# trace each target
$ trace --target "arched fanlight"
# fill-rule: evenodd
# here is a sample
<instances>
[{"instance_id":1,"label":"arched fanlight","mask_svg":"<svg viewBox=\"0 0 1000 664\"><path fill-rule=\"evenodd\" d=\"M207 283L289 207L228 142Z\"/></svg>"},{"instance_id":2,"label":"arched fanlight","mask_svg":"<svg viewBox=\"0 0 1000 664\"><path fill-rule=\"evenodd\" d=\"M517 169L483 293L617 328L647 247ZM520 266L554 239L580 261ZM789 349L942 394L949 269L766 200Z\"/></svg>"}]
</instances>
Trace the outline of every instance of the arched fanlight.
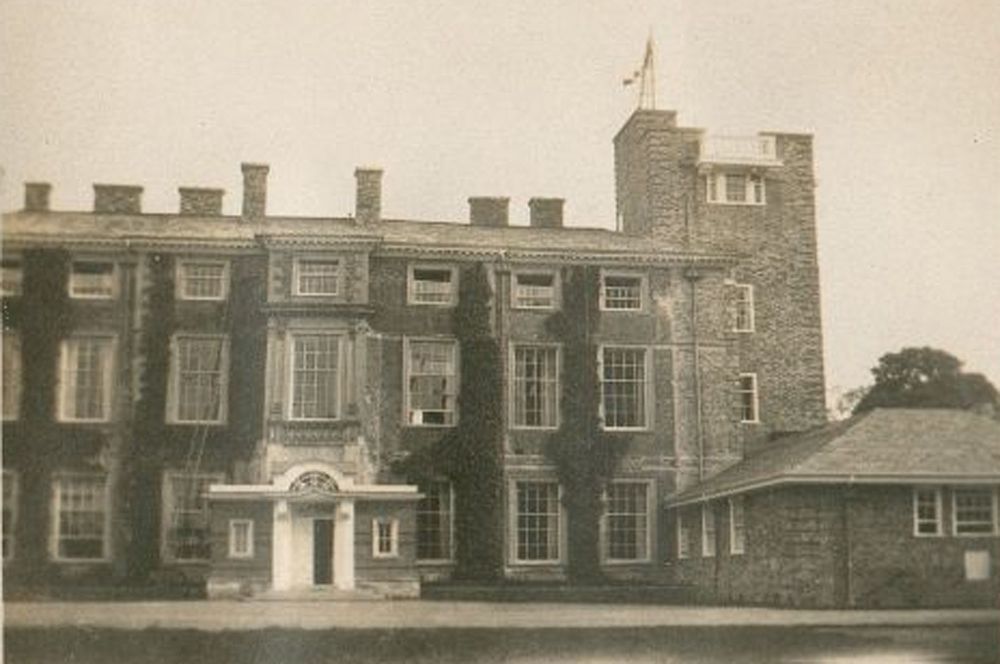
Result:
<instances>
[{"instance_id":1,"label":"arched fanlight","mask_svg":"<svg viewBox=\"0 0 1000 664\"><path fill-rule=\"evenodd\" d=\"M335 493L338 488L335 481L329 474L319 471L308 471L299 476L289 487L292 492L312 492Z\"/></svg>"}]
</instances>

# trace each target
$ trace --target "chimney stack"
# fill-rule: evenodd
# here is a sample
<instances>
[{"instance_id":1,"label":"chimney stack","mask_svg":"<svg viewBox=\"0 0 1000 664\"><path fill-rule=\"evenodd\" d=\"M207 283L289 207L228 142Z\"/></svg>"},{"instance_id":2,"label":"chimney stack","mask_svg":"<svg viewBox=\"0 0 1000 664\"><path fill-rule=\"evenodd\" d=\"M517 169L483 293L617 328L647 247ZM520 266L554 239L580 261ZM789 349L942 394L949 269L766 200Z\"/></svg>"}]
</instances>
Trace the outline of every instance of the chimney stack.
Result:
<instances>
[{"instance_id":1,"label":"chimney stack","mask_svg":"<svg viewBox=\"0 0 1000 664\"><path fill-rule=\"evenodd\" d=\"M179 211L180 215L205 216L220 216L222 212L222 201L225 190L216 188L179 187L180 202Z\"/></svg>"},{"instance_id":2,"label":"chimney stack","mask_svg":"<svg viewBox=\"0 0 1000 664\"><path fill-rule=\"evenodd\" d=\"M242 215L244 219L251 220L261 219L266 215L267 179L269 168L268 164L242 163L241 165L243 176L243 200Z\"/></svg>"},{"instance_id":3,"label":"chimney stack","mask_svg":"<svg viewBox=\"0 0 1000 664\"><path fill-rule=\"evenodd\" d=\"M141 197L143 190L142 186L103 184L94 184L94 212L105 214L141 214Z\"/></svg>"},{"instance_id":4,"label":"chimney stack","mask_svg":"<svg viewBox=\"0 0 1000 664\"><path fill-rule=\"evenodd\" d=\"M50 200L51 184L43 182L25 182L24 212L47 212L50 208Z\"/></svg>"},{"instance_id":5,"label":"chimney stack","mask_svg":"<svg viewBox=\"0 0 1000 664\"><path fill-rule=\"evenodd\" d=\"M381 222L381 198L382 190L381 183L383 171L377 168L357 168L355 171L356 183L355 220L358 225L367 225Z\"/></svg>"},{"instance_id":6,"label":"chimney stack","mask_svg":"<svg viewBox=\"0 0 1000 664\"><path fill-rule=\"evenodd\" d=\"M529 199L530 219L530 226L537 228L563 228L563 213L564 199L560 198L546 198L537 197Z\"/></svg>"},{"instance_id":7,"label":"chimney stack","mask_svg":"<svg viewBox=\"0 0 1000 664\"><path fill-rule=\"evenodd\" d=\"M470 222L472 226L503 227L508 226L508 219L509 197L470 197L468 200L470 208Z\"/></svg>"}]
</instances>

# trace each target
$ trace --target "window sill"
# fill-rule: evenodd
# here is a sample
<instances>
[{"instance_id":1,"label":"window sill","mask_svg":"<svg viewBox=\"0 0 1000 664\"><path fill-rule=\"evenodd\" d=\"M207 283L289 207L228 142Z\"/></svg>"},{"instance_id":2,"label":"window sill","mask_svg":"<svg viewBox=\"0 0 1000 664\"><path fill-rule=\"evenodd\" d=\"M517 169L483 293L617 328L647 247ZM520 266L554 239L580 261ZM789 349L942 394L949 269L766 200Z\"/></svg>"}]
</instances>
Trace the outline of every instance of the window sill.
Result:
<instances>
[{"instance_id":1,"label":"window sill","mask_svg":"<svg viewBox=\"0 0 1000 664\"><path fill-rule=\"evenodd\" d=\"M447 567L456 565L454 559L418 559L414 562L419 566Z\"/></svg>"},{"instance_id":2,"label":"window sill","mask_svg":"<svg viewBox=\"0 0 1000 664\"><path fill-rule=\"evenodd\" d=\"M766 202L732 201L720 201L716 200L714 201L707 201L707 204L712 205L744 207L766 207Z\"/></svg>"},{"instance_id":3,"label":"window sill","mask_svg":"<svg viewBox=\"0 0 1000 664\"><path fill-rule=\"evenodd\" d=\"M653 562L650 558L646 557L647 558L633 559L605 559L601 561L601 564L611 567L619 567L639 565L647 565Z\"/></svg>"},{"instance_id":4,"label":"window sill","mask_svg":"<svg viewBox=\"0 0 1000 664\"><path fill-rule=\"evenodd\" d=\"M513 567L533 568L540 567L556 567L561 566L564 564L561 558L560 559L532 561L528 560L515 560L508 563Z\"/></svg>"}]
</instances>

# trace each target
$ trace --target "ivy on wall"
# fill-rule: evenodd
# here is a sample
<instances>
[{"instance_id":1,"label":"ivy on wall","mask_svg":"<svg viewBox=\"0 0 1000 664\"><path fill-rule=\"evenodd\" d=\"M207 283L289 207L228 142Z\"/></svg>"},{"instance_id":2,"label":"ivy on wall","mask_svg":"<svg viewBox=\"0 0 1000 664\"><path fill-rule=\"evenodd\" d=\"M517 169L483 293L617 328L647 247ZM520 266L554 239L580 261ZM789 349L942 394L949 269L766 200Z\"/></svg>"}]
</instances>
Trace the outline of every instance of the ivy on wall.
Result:
<instances>
[{"instance_id":1,"label":"ivy on wall","mask_svg":"<svg viewBox=\"0 0 1000 664\"><path fill-rule=\"evenodd\" d=\"M549 332L558 337L563 345L563 365L561 389L561 427L547 442L543 451L556 468L563 491L563 502L568 518L568 575L571 582L589 583L603 581L599 551L599 530L604 508L603 490L613 475L630 441L628 437L620 434L610 435L603 431L600 417L601 385L598 374L597 345L591 337L599 322L599 298L600 278L598 267L576 266L563 271L563 308L547 320Z\"/></svg>"},{"instance_id":2,"label":"ivy on wall","mask_svg":"<svg viewBox=\"0 0 1000 664\"><path fill-rule=\"evenodd\" d=\"M454 578L497 582L503 575L503 551L502 382L500 345L492 333L491 316L492 290L483 264L479 263L462 270L460 277L459 298L453 313L453 327L460 347L460 386L458 425L434 444L416 451L397 465L396 471L419 484L443 475L453 483L456 499L455 527L456 557Z\"/></svg>"}]
</instances>

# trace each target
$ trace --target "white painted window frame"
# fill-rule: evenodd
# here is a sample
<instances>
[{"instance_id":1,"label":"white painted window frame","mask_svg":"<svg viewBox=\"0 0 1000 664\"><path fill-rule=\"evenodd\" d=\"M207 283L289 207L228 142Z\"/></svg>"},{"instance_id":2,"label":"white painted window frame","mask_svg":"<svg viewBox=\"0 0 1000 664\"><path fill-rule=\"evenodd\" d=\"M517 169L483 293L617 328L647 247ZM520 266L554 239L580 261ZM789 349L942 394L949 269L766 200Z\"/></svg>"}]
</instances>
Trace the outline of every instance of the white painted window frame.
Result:
<instances>
[{"instance_id":1,"label":"white painted window frame","mask_svg":"<svg viewBox=\"0 0 1000 664\"><path fill-rule=\"evenodd\" d=\"M702 557L709 558L714 558L717 553L717 534L718 532L717 515L710 501L702 504L700 513L701 519L701 551ZM711 524L711 529L708 528L709 524Z\"/></svg>"},{"instance_id":2,"label":"white painted window frame","mask_svg":"<svg viewBox=\"0 0 1000 664\"><path fill-rule=\"evenodd\" d=\"M69 274L67 288L70 298L74 299L89 300L113 300L117 298L119 286L119 267L116 262L99 257L90 258L82 257L71 261L69 268ZM108 278L110 281L110 294L89 294L76 292L76 277L77 273L74 269L74 266L79 263L107 264L111 265L111 272Z\"/></svg>"},{"instance_id":3,"label":"white painted window frame","mask_svg":"<svg viewBox=\"0 0 1000 664\"><path fill-rule=\"evenodd\" d=\"M229 297L230 273L230 264L228 260L187 258L179 261L176 269L177 299L185 301L224 301ZM205 296L189 295L187 291L188 281L187 268L196 266L221 266L223 270L221 278L221 285L220 294L216 296Z\"/></svg>"},{"instance_id":4,"label":"white painted window frame","mask_svg":"<svg viewBox=\"0 0 1000 664\"><path fill-rule=\"evenodd\" d=\"M741 372L739 376L737 387L737 391L739 398L740 418L739 420L741 424L756 424L760 423L759 395L759 387L758 376L756 372ZM752 394L753 418L749 419L744 418L743 405L743 394ZM750 378L752 381L752 391L744 390L742 384L744 378Z\"/></svg>"},{"instance_id":5,"label":"white painted window frame","mask_svg":"<svg viewBox=\"0 0 1000 664\"><path fill-rule=\"evenodd\" d=\"M951 515L952 535L956 537L968 538L989 537L993 537L997 535L998 531L998 493L996 487L984 486L963 486L951 488ZM990 532L982 533L959 533L958 511L958 494L964 491L988 491L990 494L990 503L992 527Z\"/></svg>"},{"instance_id":6,"label":"white painted window frame","mask_svg":"<svg viewBox=\"0 0 1000 664\"><path fill-rule=\"evenodd\" d=\"M346 333L341 330L312 329L301 328L288 332L286 336L286 355L285 359L286 373L286 420L297 422L334 422L343 419L343 414L346 364L345 339ZM295 416L295 340L299 337L313 337L316 336L329 336L337 339L336 416L332 417L315 418L299 417Z\"/></svg>"},{"instance_id":7,"label":"white painted window frame","mask_svg":"<svg viewBox=\"0 0 1000 664\"><path fill-rule=\"evenodd\" d=\"M419 428L453 428L458 425L460 415L459 402L462 387L461 382L460 349L458 341L455 337L413 336L408 336L403 338L403 408L402 417L404 426ZM429 342L450 343L452 350L452 362L454 369L454 402L452 422L446 424L410 422L411 402L410 379L411 375L411 346L412 342Z\"/></svg>"},{"instance_id":8,"label":"white painted window frame","mask_svg":"<svg viewBox=\"0 0 1000 664\"><path fill-rule=\"evenodd\" d=\"M508 390L510 426L512 430L543 431L557 430L561 425L561 395L562 383L561 379L562 363L562 344L554 343L511 342L509 353L509 381ZM555 423L551 425L536 426L534 425L518 424L516 420L516 399L517 395L516 374L516 351L520 348L534 348L555 349Z\"/></svg>"},{"instance_id":9,"label":"white painted window frame","mask_svg":"<svg viewBox=\"0 0 1000 664\"><path fill-rule=\"evenodd\" d=\"M625 478L612 480L609 484L614 485L642 485L646 487L645 514L645 556L633 558L611 558L610 553L610 514L608 513L609 497L606 488L603 497L605 505L600 523L600 547L603 563L610 565L624 565L648 563L652 561L653 551L652 552L655 505L655 480L647 479L632 479Z\"/></svg>"},{"instance_id":10,"label":"white painted window frame","mask_svg":"<svg viewBox=\"0 0 1000 664\"><path fill-rule=\"evenodd\" d=\"M754 333L756 324L754 286L751 284L741 283L737 283L733 285L736 293L734 305L733 331L737 333ZM740 326L740 312L741 306L745 307L746 313L747 325L743 327Z\"/></svg>"},{"instance_id":11,"label":"white painted window frame","mask_svg":"<svg viewBox=\"0 0 1000 664\"><path fill-rule=\"evenodd\" d=\"M919 486L913 488L912 494L913 526L913 535L916 537L939 537L944 535L943 520L943 492L941 487L935 487ZM935 509L935 518L933 522L936 530L932 533L921 533L919 529L920 524L928 521L919 519L919 498L921 493L933 493Z\"/></svg>"},{"instance_id":12,"label":"white painted window frame","mask_svg":"<svg viewBox=\"0 0 1000 664\"><path fill-rule=\"evenodd\" d=\"M412 263L407 266L407 304L412 306L447 307L452 307L456 305L458 297L458 283L459 275L457 266L446 264L422 263ZM437 270L450 272L450 292L448 302L435 302L421 301L417 299L415 272L419 270Z\"/></svg>"},{"instance_id":13,"label":"white painted window frame","mask_svg":"<svg viewBox=\"0 0 1000 664\"><path fill-rule=\"evenodd\" d=\"M560 309L561 294L560 271L551 269L518 269L511 272L511 308L516 310L533 311L551 311ZM552 303L548 306L526 305L520 303L520 299L518 279L523 276L550 276L552 280Z\"/></svg>"},{"instance_id":14,"label":"white painted window frame","mask_svg":"<svg viewBox=\"0 0 1000 664\"><path fill-rule=\"evenodd\" d=\"M563 504L564 494L563 486L556 478L540 477L511 478L508 483L508 507L509 521L508 525L509 557L510 564L514 566L533 567L549 567L562 565L566 558L567 537L566 510ZM558 553L557 557L540 560L522 559L518 557L519 532L518 527L518 507L517 492L519 484L554 484L557 488L557 531Z\"/></svg>"},{"instance_id":15,"label":"white painted window frame","mask_svg":"<svg viewBox=\"0 0 1000 664\"><path fill-rule=\"evenodd\" d=\"M599 344L597 362L599 397L599 413L602 430L610 432L640 432L649 431L653 426L654 419L651 406L654 402L655 395L654 388L655 380L653 374L653 350L651 346L636 344ZM643 421L640 426L630 427L609 427L606 423L606 415L604 395L604 353L609 349L642 350L644 359L643 414Z\"/></svg>"},{"instance_id":16,"label":"white painted window frame","mask_svg":"<svg viewBox=\"0 0 1000 664\"><path fill-rule=\"evenodd\" d=\"M375 559L390 559L399 557L399 520L394 517L377 517L372 520L372 557ZM390 551L382 551L380 546L381 538L381 525L387 525L390 530Z\"/></svg>"},{"instance_id":17,"label":"white painted window frame","mask_svg":"<svg viewBox=\"0 0 1000 664\"><path fill-rule=\"evenodd\" d=\"M195 478L208 480L208 484L221 484L226 480L223 473L201 472L188 472L177 470L168 470L163 472L161 492L160 527L160 552L161 560L169 564L182 565L202 565L209 561L209 558L176 558L171 551L169 534L174 508L173 480L180 478ZM208 530L207 535L211 539L211 525L208 521L205 526ZM210 513L206 506L206 518L210 520Z\"/></svg>"},{"instance_id":18,"label":"white painted window frame","mask_svg":"<svg viewBox=\"0 0 1000 664\"><path fill-rule=\"evenodd\" d=\"M322 256L306 255L293 258L292 293L295 297L311 298L327 298L340 296L343 286L344 259L340 256ZM309 263L336 263L335 290L331 292L318 292L302 291L301 286L301 266L302 262Z\"/></svg>"},{"instance_id":19,"label":"white painted window frame","mask_svg":"<svg viewBox=\"0 0 1000 664\"><path fill-rule=\"evenodd\" d=\"M725 170L715 170L706 174L706 202L710 204L734 206L740 206L761 207L767 205L767 190L766 179L763 173L732 169ZM745 200L729 200L726 185L726 179L731 174L746 177L745 186ZM755 182L759 182L761 189L761 200L756 200Z\"/></svg>"},{"instance_id":20,"label":"white painted window frame","mask_svg":"<svg viewBox=\"0 0 1000 664\"><path fill-rule=\"evenodd\" d=\"M50 511L51 517L49 542L50 556L54 562L71 564L84 563L101 563L110 561L111 504L111 493L109 489L109 479L107 473L81 472L58 472L53 475L51 482ZM60 504L61 488L60 481L69 478L89 478L100 479L103 484L103 513L104 519L102 537L102 556L94 558L69 558L59 555L60 531Z\"/></svg>"},{"instance_id":21,"label":"white painted window frame","mask_svg":"<svg viewBox=\"0 0 1000 664\"><path fill-rule=\"evenodd\" d=\"M684 515L682 509L677 509L675 521L676 539L676 556L678 560L684 560L690 558L691 548L690 528L685 523Z\"/></svg>"},{"instance_id":22,"label":"white painted window frame","mask_svg":"<svg viewBox=\"0 0 1000 664\"><path fill-rule=\"evenodd\" d=\"M117 352L117 338L113 333L79 331L60 342L59 377L57 390L58 394L58 421L69 423L103 423L111 420L113 409L114 384ZM68 415L68 409L70 401L68 377L69 369L68 362L69 347L71 343L87 339L101 339L108 342L108 347L102 368L103 378L103 393L102 397L103 411L102 416L95 418L82 418Z\"/></svg>"},{"instance_id":23,"label":"white painted window frame","mask_svg":"<svg viewBox=\"0 0 1000 664\"><path fill-rule=\"evenodd\" d=\"M741 555L745 554L746 548L746 503L745 496L731 496L727 501L729 513L728 526L729 524L729 549L730 555ZM738 539L737 535L736 518L737 511L741 515L741 528L742 536ZM739 505L739 509L737 510L737 504Z\"/></svg>"},{"instance_id":24,"label":"white painted window frame","mask_svg":"<svg viewBox=\"0 0 1000 664\"><path fill-rule=\"evenodd\" d=\"M254 519L241 518L239 519L230 519L228 522L228 557L232 559L241 559L245 560L254 558ZM247 549L242 551L237 548L237 540L236 533L238 527L246 526L246 541Z\"/></svg>"},{"instance_id":25,"label":"white painted window frame","mask_svg":"<svg viewBox=\"0 0 1000 664\"><path fill-rule=\"evenodd\" d=\"M600 275L599 302L599 308L601 312L630 314L646 312L648 306L647 301L648 275L644 272L629 270L602 269ZM639 306L635 308L609 308L606 303L607 287L606 281L608 277L615 278L622 278L637 279L639 283Z\"/></svg>"},{"instance_id":26,"label":"white painted window frame","mask_svg":"<svg viewBox=\"0 0 1000 664\"><path fill-rule=\"evenodd\" d=\"M188 332L178 331L171 336L170 345L171 353L170 370L167 394L167 423L177 425L194 425L221 426L227 424L228 414L228 393L230 373L230 346L228 334L216 333ZM180 404L180 383L181 379L180 364L180 344L183 339L208 339L221 340L219 406L217 418L209 420L181 420L179 416Z\"/></svg>"}]
</instances>

